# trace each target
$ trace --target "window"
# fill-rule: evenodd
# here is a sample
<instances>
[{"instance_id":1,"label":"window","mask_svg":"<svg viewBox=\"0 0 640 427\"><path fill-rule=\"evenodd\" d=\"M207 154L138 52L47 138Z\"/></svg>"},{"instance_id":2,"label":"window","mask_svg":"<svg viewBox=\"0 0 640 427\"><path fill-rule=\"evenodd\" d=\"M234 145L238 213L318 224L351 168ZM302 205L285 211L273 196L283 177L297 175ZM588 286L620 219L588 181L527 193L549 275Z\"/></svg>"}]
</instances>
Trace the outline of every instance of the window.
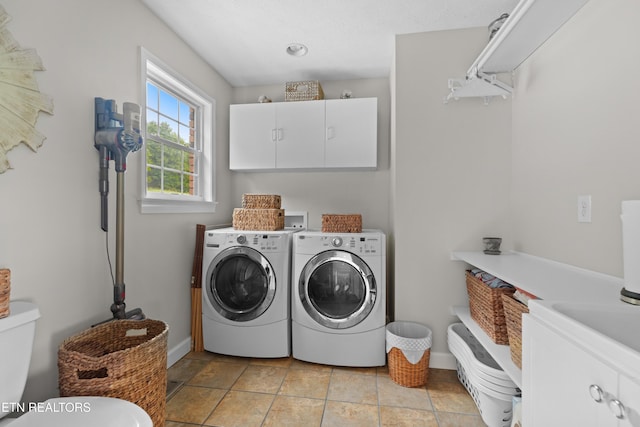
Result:
<instances>
[{"instance_id":1,"label":"window","mask_svg":"<svg viewBox=\"0 0 640 427\"><path fill-rule=\"evenodd\" d=\"M215 101L187 81L145 50L141 48L143 104L142 110L144 118L143 135L145 140L142 158L143 170L141 209L143 213L170 213L215 212L214 133Z\"/></svg>"}]
</instances>

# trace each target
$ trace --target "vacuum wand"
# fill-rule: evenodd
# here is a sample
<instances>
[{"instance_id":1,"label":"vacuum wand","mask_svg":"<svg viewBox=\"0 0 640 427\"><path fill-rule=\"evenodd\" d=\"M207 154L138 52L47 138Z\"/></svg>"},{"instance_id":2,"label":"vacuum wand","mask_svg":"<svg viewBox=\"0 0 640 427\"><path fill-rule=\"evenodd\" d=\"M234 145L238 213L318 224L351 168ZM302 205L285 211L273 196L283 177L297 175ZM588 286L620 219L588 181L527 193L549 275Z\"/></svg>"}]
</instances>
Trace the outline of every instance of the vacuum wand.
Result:
<instances>
[{"instance_id":1,"label":"vacuum wand","mask_svg":"<svg viewBox=\"0 0 640 427\"><path fill-rule=\"evenodd\" d=\"M94 144L99 153L99 188L101 199L101 227L104 232L108 231L109 160L114 160L117 177L116 238L116 273L114 287L114 302L111 308L114 319L135 318L143 319L144 315L139 308L125 313L124 254L124 174L126 170L126 158L129 152L138 151L142 146L143 141L140 132L140 107L133 103L123 103L123 114L118 114L115 101L101 98L95 98L95 131Z\"/></svg>"}]
</instances>

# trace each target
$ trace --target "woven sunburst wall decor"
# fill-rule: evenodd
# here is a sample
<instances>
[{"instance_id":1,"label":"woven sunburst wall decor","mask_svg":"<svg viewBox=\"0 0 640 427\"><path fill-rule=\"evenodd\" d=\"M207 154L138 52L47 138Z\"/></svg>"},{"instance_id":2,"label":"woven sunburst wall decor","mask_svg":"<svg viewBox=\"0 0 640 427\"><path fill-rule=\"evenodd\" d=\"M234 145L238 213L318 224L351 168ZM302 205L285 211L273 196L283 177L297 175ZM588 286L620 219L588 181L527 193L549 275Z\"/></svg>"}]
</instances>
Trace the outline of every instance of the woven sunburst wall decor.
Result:
<instances>
[{"instance_id":1,"label":"woven sunburst wall decor","mask_svg":"<svg viewBox=\"0 0 640 427\"><path fill-rule=\"evenodd\" d=\"M35 152L43 143L45 136L38 132L35 127L40 111L53 114L53 100L40 92L33 71L44 71L41 60L34 49L22 49L5 26L11 18L0 5L0 173L4 173L10 166L6 153L21 143L25 144Z\"/></svg>"}]
</instances>

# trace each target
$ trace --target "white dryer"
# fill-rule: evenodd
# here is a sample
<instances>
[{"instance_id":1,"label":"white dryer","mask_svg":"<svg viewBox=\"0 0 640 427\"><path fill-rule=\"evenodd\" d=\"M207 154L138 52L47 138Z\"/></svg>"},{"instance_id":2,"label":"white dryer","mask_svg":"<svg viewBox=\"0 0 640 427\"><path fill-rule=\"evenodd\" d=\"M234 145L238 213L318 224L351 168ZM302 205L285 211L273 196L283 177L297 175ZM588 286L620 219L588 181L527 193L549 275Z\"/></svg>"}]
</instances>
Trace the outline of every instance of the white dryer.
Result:
<instances>
[{"instance_id":1,"label":"white dryer","mask_svg":"<svg viewBox=\"0 0 640 427\"><path fill-rule=\"evenodd\" d=\"M386 253L385 234L377 230L363 230L363 233L324 233L316 231L302 231L293 236L293 261L291 316L292 322L292 354L294 358L310 362L343 366L385 366Z\"/></svg>"},{"instance_id":2,"label":"white dryer","mask_svg":"<svg viewBox=\"0 0 640 427\"><path fill-rule=\"evenodd\" d=\"M222 354L246 357L272 358L289 356L291 349L290 326L290 296L291 240L292 230L268 231L243 231L228 228L206 231L203 252L202 316L203 342L205 350Z\"/></svg>"}]
</instances>

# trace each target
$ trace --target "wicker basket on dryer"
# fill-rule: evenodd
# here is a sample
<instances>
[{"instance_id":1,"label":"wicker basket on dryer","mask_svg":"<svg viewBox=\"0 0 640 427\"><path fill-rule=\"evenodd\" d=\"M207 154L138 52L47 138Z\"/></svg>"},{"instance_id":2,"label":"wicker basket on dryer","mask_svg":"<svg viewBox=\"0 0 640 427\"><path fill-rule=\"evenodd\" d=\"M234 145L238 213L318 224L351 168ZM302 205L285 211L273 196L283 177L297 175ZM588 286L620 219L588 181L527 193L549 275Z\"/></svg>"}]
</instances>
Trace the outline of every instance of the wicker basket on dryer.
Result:
<instances>
[{"instance_id":1,"label":"wicker basket on dryer","mask_svg":"<svg viewBox=\"0 0 640 427\"><path fill-rule=\"evenodd\" d=\"M331 232L338 233L342 232L347 233L358 233L362 232L362 216L359 214L323 214L321 218L322 226L322 232Z\"/></svg>"}]
</instances>

